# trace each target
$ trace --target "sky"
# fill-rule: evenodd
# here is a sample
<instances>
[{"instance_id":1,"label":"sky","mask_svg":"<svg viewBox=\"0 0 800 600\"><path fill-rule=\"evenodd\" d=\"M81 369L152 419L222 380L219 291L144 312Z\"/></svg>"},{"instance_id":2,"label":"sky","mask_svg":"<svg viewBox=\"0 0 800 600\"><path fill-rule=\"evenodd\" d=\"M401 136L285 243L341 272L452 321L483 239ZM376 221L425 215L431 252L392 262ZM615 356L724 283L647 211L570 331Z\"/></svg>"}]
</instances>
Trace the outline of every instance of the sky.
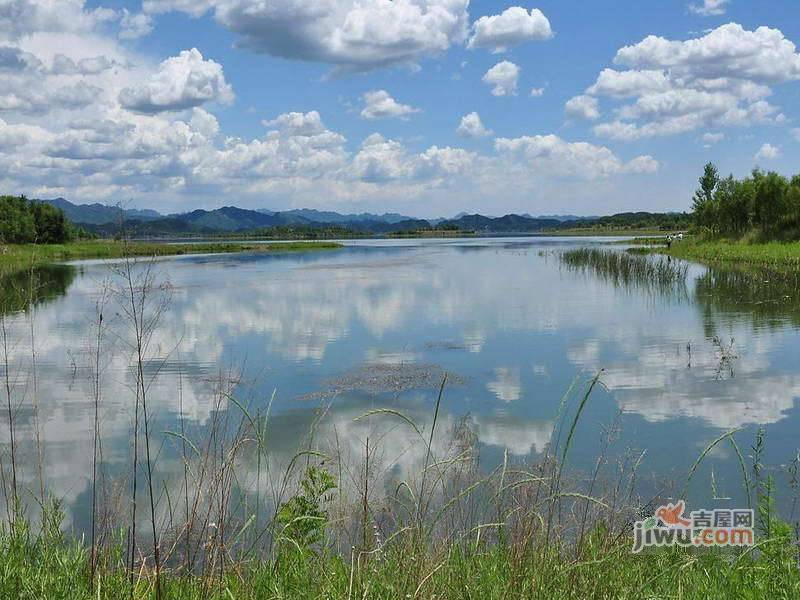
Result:
<instances>
[{"instance_id":1,"label":"sky","mask_svg":"<svg viewBox=\"0 0 800 600\"><path fill-rule=\"evenodd\" d=\"M418 217L450 216L460 212L598 215L631 210L687 210L704 163L714 161L723 173L744 176L756 166L789 174L800 172L800 83L800 4L794 0L623 0L507 2L471 0L0 0L0 193L157 209L165 213L229 205L277 210L303 207L341 211L397 212Z\"/></svg>"}]
</instances>

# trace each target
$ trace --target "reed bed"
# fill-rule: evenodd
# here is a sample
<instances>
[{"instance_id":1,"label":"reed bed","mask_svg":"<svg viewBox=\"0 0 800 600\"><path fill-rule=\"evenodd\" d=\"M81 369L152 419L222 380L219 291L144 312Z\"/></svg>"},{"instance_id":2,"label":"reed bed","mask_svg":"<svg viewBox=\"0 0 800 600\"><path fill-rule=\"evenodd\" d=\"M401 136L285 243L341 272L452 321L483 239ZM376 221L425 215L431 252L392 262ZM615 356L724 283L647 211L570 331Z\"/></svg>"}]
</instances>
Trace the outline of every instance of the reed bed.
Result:
<instances>
[{"instance_id":1,"label":"reed bed","mask_svg":"<svg viewBox=\"0 0 800 600\"><path fill-rule=\"evenodd\" d=\"M591 248L579 248L561 252L559 256L562 263L567 269L581 273L589 273L611 283L618 288L633 288L652 293L656 292L666 295L687 296L686 283L688 264L662 257L655 258L638 252L626 252L618 250Z\"/></svg>"}]
</instances>

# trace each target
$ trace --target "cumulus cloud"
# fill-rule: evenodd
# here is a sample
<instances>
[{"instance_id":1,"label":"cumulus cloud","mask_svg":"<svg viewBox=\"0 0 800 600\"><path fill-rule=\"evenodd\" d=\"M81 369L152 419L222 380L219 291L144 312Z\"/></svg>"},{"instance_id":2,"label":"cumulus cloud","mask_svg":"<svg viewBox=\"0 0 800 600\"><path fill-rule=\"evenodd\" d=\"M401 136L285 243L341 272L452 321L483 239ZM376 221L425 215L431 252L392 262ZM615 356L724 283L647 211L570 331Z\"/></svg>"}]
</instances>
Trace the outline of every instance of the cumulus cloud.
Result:
<instances>
[{"instance_id":1,"label":"cumulus cloud","mask_svg":"<svg viewBox=\"0 0 800 600\"><path fill-rule=\"evenodd\" d=\"M468 48L488 48L494 53L503 52L514 46L530 41L542 41L552 38L553 34L549 20L539 9L534 8L529 12L524 8L514 5L498 15L480 17L472 26L472 34L468 43Z\"/></svg>"},{"instance_id":2,"label":"cumulus cloud","mask_svg":"<svg viewBox=\"0 0 800 600\"><path fill-rule=\"evenodd\" d=\"M0 46L0 72L10 72L35 71L41 67L42 63L36 56L17 47L9 46Z\"/></svg>"},{"instance_id":3,"label":"cumulus cloud","mask_svg":"<svg viewBox=\"0 0 800 600\"><path fill-rule=\"evenodd\" d=\"M517 86L520 72L520 68L512 62L505 60L498 63L488 70L483 76L482 81L487 84L493 86L491 93L495 96L504 96L516 94Z\"/></svg>"},{"instance_id":4,"label":"cumulus cloud","mask_svg":"<svg viewBox=\"0 0 800 600\"><path fill-rule=\"evenodd\" d=\"M211 9L217 22L239 36L239 44L252 50L290 59L327 63L348 71L364 71L387 66L416 64L426 57L440 53L465 39L468 26L468 0L343 0L319 2L300 0L254 3L250 0L144 0L144 11L152 13L179 10L197 17Z\"/></svg>"},{"instance_id":5,"label":"cumulus cloud","mask_svg":"<svg viewBox=\"0 0 800 600\"><path fill-rule=\"evenodd\" d=\"M799 141L800 141L800 128L793 128L791 131L791 133L796 140Z\"/></svg>"},{"instance_id":6,"label":"cumulus cloud","mask_svg":"<svg viewBox=\"0 0 800 600\"><path fill-rule=\"evenodd\" d=\"M780 150L779 148L768 143L764 143L754 157L754 161L769 161L774 160L780 157Z\"/></svg>"},{"instance_id":7,"label":"cumulus cloud","mask_svg":"<svg viewBox=\"0 0 800 600\"><path fill-rule=\"evenodd\" d=\"M622 173L651 173L657 171L659 167L658 161L649 156L640 156L627 163L618 158L609 148L584 142L568 142L552 134L550 135L524 136L516 138L499 138L494 142L498 152L507 154L522 160L538 172L589 179L596 179Z\"/></svg>"},{"instance_id":8,"label":"cumulus cloud","mask_svg":"<svg viewBox=\"0 0 800 600\"><path fill-rule=\"evenodd\" d=\"M472 112L464 116L463 116L457 129L457 133L465 137L477 138L492 135L492 131L484 126L478 113L476 112Z\"/></svg>"},{"instance_id":9,"label":"cumulus cloud","mask_svg":"<svg viewBox=\"0 0 800 600\"><path fill-rule=\"evenodd\" d=\"M16 39L37 32L89 32L101 23L113 20L117 17L115 11L103 7L87 10L83 0L3 0L0 4L0 33L12 39Z\"/></svg>"},{"instance_id":10,"label":"cumulus cloud","mask_svg":"<svg viewBox=\"0 0 800 600\"><path fill-rule=\"evenodd\" d=\"M701 136L700 140L704 143L705 147L710 147L710 146L720 142L726 138L725 134L718 132L714 133L708 132Z\"/></svg>"},{"instance_id":11,"label":"cumulus cloud","mask_svg":"<svg viewBox=\"0 0 800 600\"><path fill-rule=\"evenodd\" d=\"M703 0L702 4L690 4L689 7L690 12L703 16L715 16L724 14L726 11L726 6L730 0Z\"/></svg>"},{"instance_id":12,"label":"cumulus cloud","mask_svg":"<svg viewBox=\"0 0 800 600\"><path fill-rule=\"evenodd\" d=\"M620 49L615 58L615 63L638 69L658 69L671 68L681 77L707 80L725 77L737 78L766 82L782 82L800 79L800 58L793 43L784 37L782 31L762 26L753 31L747 31L740 24L730 23L713 30L701 38L684 41L673 41L657 36L649 36L637 44Z\"/></svg>"},{"instance_id":13,"label":"cumulus cloud","mask_svg":"<svg viewBox=\"0 0 800 600\"><path fill-rule=\"evenodd\" d=\"M539 97L543 96L545 92L545 88L544 87L540 87L538 88L532 88L530 92L530 97Z\"/></svg>"},{"instance_id":14,"label":"cumulus cloud","mask_svg":"<svg viewBox=\"0 0 800 600\"><path fill-rule=\"evenodd\" d=\"M76 61L62 54L58 53L53 58L50 68L50 73L56 75L95 75L113 67L115 63L106 56L101 55L83 58Z\"/></svg>"},{"instance_id":15,"label":"cumulus cloud","mask_svg":"<svg viewBox=\"0 0 800 600\"><path fill-rule=\"evenodd\" d=\"M122 39L137 39L145 36L151 33L153 29L153 20L152 16L144 13L132 13L125 8L123 8L120 20L120 30L119 37Z\"/></svg>"},{"instance_id":16,"label":"cumulus cloud","mask_svg":"<svg viewBox=\"0 0 800 600\"><path fill-rule=\"evenodd\" d=\"M221 65L211 60L205 60L197 48L183 51L177 56L169 58L162 62L156 72L140 85L123 89L120 94L119 99L123 107L136 112L153 113L188 109L209 102L229 103L233 101L232 88L226 83Z\"/></svg>"},{"instance_id":17,"label":"cumulus cloud","mask_svg":"<svg viewBox=\"0 0 800 600\"><path fill-rule=\"evenodd\" d=\"M410 153L400 142L386 138L376 133L365 139L353 160L353 171L359 180L371 183L383 183L398 180L434 179L466 172L475 160L475 155L462 149L433 146L422 153L417 155Z\"/></svg>"},{"instance_id":18,"label":"cumulus cloud","mask_svg":"<svg viewBox=\"0 0 800 600\"><path fill-rule=\"evenodd\" d=\"M644 70L618 71L606 68L599 75L595 83L586 91L590 94L620 98L638 96L644 93L661 92L669 90L672 86L665 72L661 70Z\"/></svg>"},{"instance_id":19,"label":"cumulus cloud","mask_svg":"<svg viewBox=\"0 0 800 600\"><path fill-rule=\"evenodd\" d=\"M362 118L371 120L385 118L399 118L403 119L414 113L420 112L420 109L404 104L398 103L386 90L376 90L367 92L363 96L363 100L365 105L361 113Z\"/></svg>"},{"instance_id":20,"label":"cumulus cloud","mask_svg":"<svg viewBox=\"0 0 800 600\"><path fill-rule=\"evenodd\" d=\"M713 30L701 37L684 41L676 41L650 35L640 42L620 49L613 60L621 69L604 68L585 93L592 97L610 97L622 103L615 111L616 119L595 126L595 134L619 140L634 140L658 136L674 135L710 127L748 126L759 123L782 122L786 119L778 107L769 102L773 85L800 80L800 57L795 46L780 30L762 27L750 32L734 22Z\"/></svg>"},{"instance_id":21,"label":"cumulus cloud","mask_svg":"<svg viewBox=\"0 0 800 600\"><path fill-rule=\"evenodd\" d=\"M591 120L597 120L600 116L597 99L587 95L581 95L571 98L565 105L565 113L568 118Z\"/></svg>"},{"instance_id":22,"label":"cumulus cloud","mask_svg":"<svg viewBox=\"0 0 800 600\"><path fill-rule=\"evenodd\" d=\"M327 132L318 111L311 111L306 113L298 112L283 113L274 119L262 121L262 124L269 128L274 128L294 136L308 136L317 135Z\"/></svg>"}]
</instances>

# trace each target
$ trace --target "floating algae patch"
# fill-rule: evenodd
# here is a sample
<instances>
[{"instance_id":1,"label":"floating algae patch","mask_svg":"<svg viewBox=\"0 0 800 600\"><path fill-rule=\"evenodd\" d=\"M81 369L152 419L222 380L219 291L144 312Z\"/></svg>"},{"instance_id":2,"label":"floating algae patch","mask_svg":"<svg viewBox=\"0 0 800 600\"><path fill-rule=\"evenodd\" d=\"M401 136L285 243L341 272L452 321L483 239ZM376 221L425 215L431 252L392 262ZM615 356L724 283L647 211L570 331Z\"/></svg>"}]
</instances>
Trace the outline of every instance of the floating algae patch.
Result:
<instances>
[{"instance_id":1,"label":"floating algae patch","mask_svg":"<svg viewBox=\"0 0 800 600\"><path fill-rule=\"evenodd\" d=\"M310 400L330 397L346 393L354 392L372 395L391 393L395 394L414 389L437 389L441 385L446 372L439 365L407 363L376 363L366 365L348 372L340 377L330 380L325 383L327 389L302 396L300 400ZM459 376L447 371L447 385L463 385L465 379Z\"/></svg>"}]
</instances>

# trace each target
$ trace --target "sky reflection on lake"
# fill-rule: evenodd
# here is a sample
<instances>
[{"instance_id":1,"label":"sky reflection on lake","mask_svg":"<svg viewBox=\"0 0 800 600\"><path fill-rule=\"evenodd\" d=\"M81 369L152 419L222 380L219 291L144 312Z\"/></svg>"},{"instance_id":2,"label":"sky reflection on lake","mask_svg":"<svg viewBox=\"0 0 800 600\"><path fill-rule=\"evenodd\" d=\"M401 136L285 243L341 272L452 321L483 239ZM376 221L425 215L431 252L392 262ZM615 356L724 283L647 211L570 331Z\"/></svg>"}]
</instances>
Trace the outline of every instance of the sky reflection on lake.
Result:
<instances>
[{"instance_id":1,"label":"sky reflection on lake","mask_svg":"<svg viewBox=\"0 0 800 600\"><path fill-rule=\"evenodd\" d=\"M153 335L150 396L158 431L176 430L180 415L201 435L217 407L216 381L235 375L237 399L265 408L273 394L271 439L278 463L294 455L321 406L326 410L316 434L320 444L330 444L335 432L339 450L356 456L368 435L375 435L379 418L355 419L370 409L390 406L422 425L430 422L440 374L452 374L442 402L441 431L455 431L465 422L475 434L486 469L501 461L504 450L516 462L534 457L545 449L557 416L560 399L575 377L589 378L601 368L604 387L591 396L571 457L575 466L590 470L600 447L603 427L621 421L616 451L647 451L642 468L659 480L682 479L703 447L730 428L745 427L740 439L749 446L759 424L767 427L767 463L785 464L797 451L800 340L797 334L799 302L771 285L761 291L692 264L684 294L657 294L635 286L620 286L590 272L570 270L558 258L561 250L598 242L590 239L525 238L356 243L340 250L298 254L186 257L157 262L158 279L171 285L171 301ZM116 279L106 263L82 263L56 272L63 294L52 293L34 308L38 395L48 488L64 499L68 514L79 527L85 520L92 450L91 349L95 305L104 286ZM103 339L101 420L105 463L110 471L123 471L130 452L134 380L120 307L112 300L106 311L108 331ZM25 462L23 478L31 484L35 477L28 316L16 313L9 316L10 370L20 408L20 443ZM413 445L409 431L393 425L380 433L388 479L420 469L425 454ZM720 445L696 476L692 493L707 499L711 472L723 495L736 496L740 485L732 452ZM159 476L167 480L180 469L172 441L162 435ZM7 419L1 420L0 440L7 444ZM770 308L758 302L759 293L769 296ZM222 410L239 410L223 401Z\"/></svg>"}]
</instances>

